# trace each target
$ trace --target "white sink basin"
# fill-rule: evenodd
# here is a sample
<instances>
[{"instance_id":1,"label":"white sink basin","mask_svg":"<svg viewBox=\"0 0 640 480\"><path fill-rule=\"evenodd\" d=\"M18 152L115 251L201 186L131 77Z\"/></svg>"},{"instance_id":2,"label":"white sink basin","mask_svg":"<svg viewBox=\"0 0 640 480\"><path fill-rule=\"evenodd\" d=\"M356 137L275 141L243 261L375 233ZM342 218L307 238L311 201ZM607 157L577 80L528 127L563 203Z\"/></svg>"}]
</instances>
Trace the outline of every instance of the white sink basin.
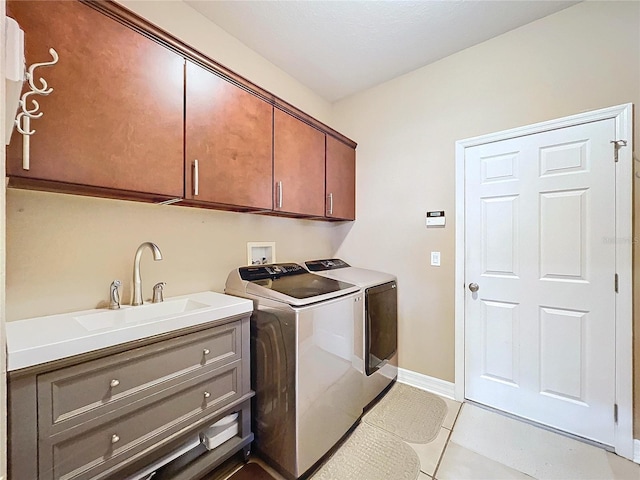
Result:
<instances>
[{"instance_id":1,"label":"white sink basin","mask_svg":"<svg viewBox=\"0 0 640 480\"><path fill-rule=\"evenodd\" d=\"M8 356L8 370L12 371L112 346L203 324L215 325L227 318L252 313L253 303L249 300L213 292L201 292L167 299L163 302L155 304L151 303L138 306L124 306L117 310L97 309L33 318L6 323L6 332Z\"/></svg>"},{"instance_id":2,"label":"white sink basin","mask_svg":"<svg viewBox=\"0 0 640 480\"><path fill-rule=\"evenodd\" d=\"M74 317L77 322L87 330L92 331L117 327L126 327L127 324L151 322L164 320L169 316L180 314L186 312L210 307L210 305L195 301L189 298L182 298L159 303L144 304L136 307L124 306L117 310L108 310Z\"/></svg>"}]
</instances>

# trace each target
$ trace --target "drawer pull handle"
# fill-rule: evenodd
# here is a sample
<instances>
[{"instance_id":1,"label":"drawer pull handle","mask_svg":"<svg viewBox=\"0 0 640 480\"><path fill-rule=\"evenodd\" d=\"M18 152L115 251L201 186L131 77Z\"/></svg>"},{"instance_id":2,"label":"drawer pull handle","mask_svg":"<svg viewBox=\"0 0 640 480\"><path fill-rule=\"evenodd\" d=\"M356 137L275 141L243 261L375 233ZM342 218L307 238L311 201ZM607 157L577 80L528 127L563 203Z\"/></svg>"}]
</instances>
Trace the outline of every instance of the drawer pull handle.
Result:
<instances>
[{"instance_id":1,"label":"drawer pull handle","mask_svg":"<svg viewBox=\"0 0 640 480\"><path fill-rule=\"evenodd\" d=\"M203 350L203 354L205 355L209 355L210 354L210 350L206 348Z\"/></svg>"},{"instance_id":2,"label":"drawer pull handle","mask_svg":"<svg viewBox=\"0 0 640 480\"><path fill-rule=\"evenodd\" d=\"M113 434L111 438L111 443L114 444L118 442L119 442L120 438L117 434Z\"/></svg>"},{"instance_id":3,"label":"drawer pull handle","mask_svg":"<svg viewBox=\"0 0 640 480\"><path fill-rule=\"evenodd\" d=\"M206 399L210 398L211 394L210 393L205 391L204 394L204 398Z\"/></svg>"},{"instance_id":4,"label":"drawer pull handle","mask_svg":"<svg viewBox=\"0 0 640 480\"><path fill-rule=\"evenodd\" d=\"M115 379L111 380L110 385L111 388L115 388L115 387L119 386L120 382L118 381L120 380Z\"/></svg>"}]
</instances>

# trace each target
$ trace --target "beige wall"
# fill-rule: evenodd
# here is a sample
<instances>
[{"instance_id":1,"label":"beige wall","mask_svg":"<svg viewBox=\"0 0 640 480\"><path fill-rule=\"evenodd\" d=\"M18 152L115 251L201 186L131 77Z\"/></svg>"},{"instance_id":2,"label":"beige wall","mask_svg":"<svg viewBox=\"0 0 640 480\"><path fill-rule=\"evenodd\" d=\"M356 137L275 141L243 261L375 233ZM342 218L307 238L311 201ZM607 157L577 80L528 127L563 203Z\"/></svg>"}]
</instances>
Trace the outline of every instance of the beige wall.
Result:
<instances>
[{"instance_id":1,"label":"beige wall","mask_svg":"<svg viewBox=\"0 0 640 480\"><path fill-rule=\"evenodd\" d=\"M9 189L7 196L7 317L9 321L34 316L107 306L110 281L119 279L123 281L122 301L129 304L134 252L143 241L153 241L161 248L164 259L154 263L149 251L144 253L141 267L145 299L151 297L151 288L156 282L166 281L165 296L172 296L206 290L222 291L227 275L233 268L247 263L246 241L275 241L278 261L294 261L332 254L339 240L336 226L328 223L172 206L167 206Z\"/></svg>"},{"instance_id":2,"label":"beige wall","mask_svg":"<svg viewBox=\"0 0 640 480\"><path fill-rule=\"evenodd\" d=\"M358 141L357 185L358 218L337 254L355 263L397 273L399 278L400 340L400 367L450 381L454 381L454 227L455 215L454 144L458 140L590 110L631 102L640 107L640 2L585 2L513 31L340 102L334 105L334 127ZM446 210L447 226L443 229L427 229L423 223L427 210ZM429 266L429 251L442 251L442 267ZM636 435L640 437L640 390L636 390ZM636 385L640 385L640 361L636 358ZM636 352L640 351L640 335L636 335ZM640 139L636 126L636 146Z\"/></svg>"}]
</instances>

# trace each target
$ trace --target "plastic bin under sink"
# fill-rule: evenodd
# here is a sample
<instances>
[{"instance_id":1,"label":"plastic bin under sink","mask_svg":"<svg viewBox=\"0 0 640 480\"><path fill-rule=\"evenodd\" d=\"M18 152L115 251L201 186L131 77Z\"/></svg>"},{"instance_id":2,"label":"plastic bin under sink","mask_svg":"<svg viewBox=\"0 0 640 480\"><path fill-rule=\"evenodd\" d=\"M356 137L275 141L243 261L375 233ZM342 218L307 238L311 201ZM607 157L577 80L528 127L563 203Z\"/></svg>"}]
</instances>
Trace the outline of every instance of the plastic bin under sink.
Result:
<instances>
[{"instance_id":1,"label":"plastic bin under sink","mask_svg":"<svg viewBox=\"0 0 640 480\"><path fill-rule=\"evenodd\" d=\"M239 431L238 420L239 415L236 411L235 413L228 415L217 422L213 424L201 433L202 442L208 450L213 450L221 444L237 435Z\"/></svg>"}]
</instances>

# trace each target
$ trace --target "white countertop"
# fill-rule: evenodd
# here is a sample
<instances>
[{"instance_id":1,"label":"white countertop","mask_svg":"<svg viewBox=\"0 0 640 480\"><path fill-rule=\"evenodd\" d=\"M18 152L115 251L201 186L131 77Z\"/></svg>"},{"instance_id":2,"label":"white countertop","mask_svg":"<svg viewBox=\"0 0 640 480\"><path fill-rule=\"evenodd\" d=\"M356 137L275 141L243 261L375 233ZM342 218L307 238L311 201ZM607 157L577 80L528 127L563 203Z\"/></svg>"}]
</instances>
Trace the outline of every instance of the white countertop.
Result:
<instances>
[{"instance_id":1,"label":"white countertop","mask_svg":"<svg viewBox=\"0 0 640 480\"><path fill-rule=\"evenodd\" d=\"M157 310L165 307L161 304L146 304L139 307L123 306L118 310L96 309L21 320L6 323L6 332L8 356L8 370L12 371L136 340L233 316L252 312L254 304L249 300L214 292L202 292L177 297L165 298L166 306L175 305L178 311L182 305L189 304L189 309L175 313L157 314Z\"/></svg>"}]
</instances>

